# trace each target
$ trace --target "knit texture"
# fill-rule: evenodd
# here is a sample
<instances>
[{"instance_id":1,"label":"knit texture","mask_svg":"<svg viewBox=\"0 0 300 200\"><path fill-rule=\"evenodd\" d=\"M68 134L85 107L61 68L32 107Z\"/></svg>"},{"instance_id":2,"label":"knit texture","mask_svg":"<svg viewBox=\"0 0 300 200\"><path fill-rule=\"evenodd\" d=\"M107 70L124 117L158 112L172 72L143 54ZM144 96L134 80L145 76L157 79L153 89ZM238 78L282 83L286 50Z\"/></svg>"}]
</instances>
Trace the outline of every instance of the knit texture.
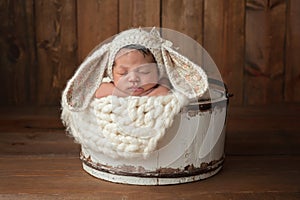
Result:
<instances>
[{"instance_id":1,"label":"knit texture","mask_svg":"<svg viewBox=\"0 0 300 200\"><path fill-rule=\"evenodd\" d=\"M171 127L175 115L179 113L181 108L188 103L188 99L183 95L179 93L174 93L164 96L149 97L145 96L141 97L122 97L110 96L99 99L94 98L88 109L82 112L75 113L63 108L62 119L72 136L83 146L96 152L100 152L108 156L115 158L127 158L142 157L146 158L150 153L156 150L158 142L162 139L165 134L167 128Z\"/></svg>"}]
</instances>

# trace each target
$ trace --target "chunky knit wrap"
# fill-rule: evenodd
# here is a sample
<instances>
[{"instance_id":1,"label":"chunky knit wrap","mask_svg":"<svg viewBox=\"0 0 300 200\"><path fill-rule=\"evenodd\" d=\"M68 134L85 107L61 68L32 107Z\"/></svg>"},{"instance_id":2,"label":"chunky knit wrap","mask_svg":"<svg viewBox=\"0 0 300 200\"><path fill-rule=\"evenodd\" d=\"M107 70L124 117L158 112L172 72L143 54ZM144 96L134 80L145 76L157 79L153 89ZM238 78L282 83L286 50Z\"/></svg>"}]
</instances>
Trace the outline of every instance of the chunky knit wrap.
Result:
<instances>
[{"instance_id":1,"label":"chunky knit wrap","mask_svg":"<svg viewBox=\"0 0 300 200\"><path fill-rule=\"evenodd\" d=\"M165 96L147 97L148 96L138 97L131 96L129 97L122 97L110 96L99 99L94 98L88 108L83 112L78 112L74 113L66 109L63 110L62 117L63 121L77 141L87 149L91 149L95 152L99 152L114 158L127 158L142 157L146 158L150 153L156 150L158 142L162 139L166 131L172 124L175 115L179 113L181 108L188 103L188 99L184 95L177 93L173 93Z\"/></svg>"}]
</instances>

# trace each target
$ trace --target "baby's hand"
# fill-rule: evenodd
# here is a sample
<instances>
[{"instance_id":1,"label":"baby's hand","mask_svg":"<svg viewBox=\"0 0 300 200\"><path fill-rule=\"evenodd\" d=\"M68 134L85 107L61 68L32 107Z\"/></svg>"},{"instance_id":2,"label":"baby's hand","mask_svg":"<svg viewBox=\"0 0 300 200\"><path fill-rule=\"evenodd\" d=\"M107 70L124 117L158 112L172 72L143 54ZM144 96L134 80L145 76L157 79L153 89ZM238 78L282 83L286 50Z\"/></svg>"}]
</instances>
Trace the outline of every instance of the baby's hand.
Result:
<instances>
[{"instance_id":1,"label":"baby's hand","mask_svg":"<svg viewBox=\"0 0 300 200\"><path fill-rule=\"evenodd\" d=\"M170 92L169 88L165 87L161 85L158 86L158 87L154 89L148 94L146 95L149 96L163 96L169 94L169 90Z\"/></svg>"},{"instance_id":2,"label":"baby's hand","mask_svg":"<svg viewBox=\"0 0 300 200\"><path fill-rule=\"evenodd\" d=\"M112 95L113 92L115 88L114 84L109 82L103 82L105 83L101 83L100 87L96 90L95 97L98 98L106 97L107 96Z\"/></svg>"},{"instance_id":3,"label":"baby's hand","mask_svg":"<svg viewBox=\"0 0 300 200\"><path fill-rule=\"evenodd\" d=\"M159 86L153 90L148 94L146 95L149 96L157 96L161 95L163 96L169 94L171 84L169 80L170 79L164 78L162 78L159 82Z\"/></svg>"},{"instance_id":4,"label":"baby's hand","mask_svg":"<svg viewBox=\"0 0 300 200\"><path fill-rule=\"evenodd\" d=\"M129 95L125 93L120 90L116 87L115 86L112 82L105 82L101 83L100 87L96 90L95 97L98 98L106 97L112 95L122 97L128 96Z\"/></svg>"}]
</instances>

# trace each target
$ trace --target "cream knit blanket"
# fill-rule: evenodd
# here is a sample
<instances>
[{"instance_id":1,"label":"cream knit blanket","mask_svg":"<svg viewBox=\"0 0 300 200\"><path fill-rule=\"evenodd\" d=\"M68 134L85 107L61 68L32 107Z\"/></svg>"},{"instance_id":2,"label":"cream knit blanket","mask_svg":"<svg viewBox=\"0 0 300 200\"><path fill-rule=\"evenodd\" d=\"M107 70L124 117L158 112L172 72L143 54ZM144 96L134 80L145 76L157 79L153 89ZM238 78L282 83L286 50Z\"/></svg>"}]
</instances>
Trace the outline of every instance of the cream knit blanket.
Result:
<instances>
[{"instance_id":1,"label":"cream knit blanket","mask_svg":"<svg viewBox=\"0 0 300 200\"><path fill-rule=\"evenodd\" d=\"M189 102L186 97L177 93L174 93L164 96L147 97L149 96L136 97L132 96L123 98L123 97L110 96L98 99L94 99L86 110L81 112L73 112L63 108L62 118L71 133L79 143L85 147L105 154L111 157L116 158L121 157L125 158L142 157L146 158L150 153L156 150L158 142L162 139L165 134L167 128L171 127L175 115L179 113L181 108Z\"/></svg>"}]
</instances>

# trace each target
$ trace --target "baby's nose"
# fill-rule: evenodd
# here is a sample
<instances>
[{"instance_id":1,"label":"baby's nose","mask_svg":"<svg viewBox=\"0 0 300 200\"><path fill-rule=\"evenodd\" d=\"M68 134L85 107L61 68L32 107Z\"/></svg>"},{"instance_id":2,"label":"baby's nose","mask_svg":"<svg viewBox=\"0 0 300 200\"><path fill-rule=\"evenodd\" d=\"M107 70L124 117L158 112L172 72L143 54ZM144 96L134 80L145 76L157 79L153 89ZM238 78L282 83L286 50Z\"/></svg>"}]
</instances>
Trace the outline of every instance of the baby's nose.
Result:
<instances>
[{"instance_id":1,"label":"baby's nose","mask_svg":"<svg viewBox=\"0 0 300 200\"><path fill-rule=\"evenodd\" d=\"M136 82L140 80L137 72L133 71L132 71L128 73L128 80L131 82Z\"/></svg>"}]
</instances>

